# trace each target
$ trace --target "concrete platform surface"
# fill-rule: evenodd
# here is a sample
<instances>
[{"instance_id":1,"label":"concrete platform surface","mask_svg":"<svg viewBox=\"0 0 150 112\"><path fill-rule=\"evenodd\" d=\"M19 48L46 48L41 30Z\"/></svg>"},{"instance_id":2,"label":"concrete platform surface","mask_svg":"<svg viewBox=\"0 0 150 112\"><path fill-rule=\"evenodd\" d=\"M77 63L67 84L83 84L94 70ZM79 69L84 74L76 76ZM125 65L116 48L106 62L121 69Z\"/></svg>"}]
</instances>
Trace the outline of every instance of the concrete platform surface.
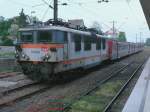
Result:
<instances>
[{"instance_id":1,"label":"concrete platform surface","mask_svg":"<svg viewBox=\"0 0 150 112\"><path fill-rule=\"evenodd\" d=\"M125 105L124 110L123 108L122 112L150 112L150 57L148 61L149 62L147 62L143 71L139 79L136 84L136 85L133 90L130 96Z\"/></svg>"}]
</instances>

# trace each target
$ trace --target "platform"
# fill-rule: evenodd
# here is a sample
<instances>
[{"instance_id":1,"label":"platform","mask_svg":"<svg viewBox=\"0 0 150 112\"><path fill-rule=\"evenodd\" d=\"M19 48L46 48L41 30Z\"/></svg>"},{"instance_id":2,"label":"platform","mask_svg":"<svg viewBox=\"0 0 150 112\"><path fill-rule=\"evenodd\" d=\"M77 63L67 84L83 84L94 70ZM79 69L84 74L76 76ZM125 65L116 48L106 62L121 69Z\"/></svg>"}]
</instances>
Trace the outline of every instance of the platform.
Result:
<instances>
[{"instance_id":1,"label":"platform","mask_svg":"<svg viewBox=\"0 0 150 112\"><path fill-rule=\"evenodd\" d=\"M150 112L150 57L148 61L149 62L147 62L141 75L134 88L130 96L125 105L124 110L123 108L122 112Z\"/></svg>"}]
</instances>

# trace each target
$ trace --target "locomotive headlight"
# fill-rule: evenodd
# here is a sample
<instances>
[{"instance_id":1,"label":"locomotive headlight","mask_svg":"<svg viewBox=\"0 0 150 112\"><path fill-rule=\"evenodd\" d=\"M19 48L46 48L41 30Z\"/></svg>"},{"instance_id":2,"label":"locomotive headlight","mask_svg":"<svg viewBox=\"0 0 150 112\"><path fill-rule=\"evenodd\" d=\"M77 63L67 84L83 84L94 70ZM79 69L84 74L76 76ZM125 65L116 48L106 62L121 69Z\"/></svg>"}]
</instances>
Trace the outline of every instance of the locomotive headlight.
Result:
<instances>
[{"instance_id":1,"label":"locomotive headlight","mask_svg":"<svg viewBox=\"0 0 150 112\"><path fill-rule=\"evenodd\" d=\"M22 54L22 58L25 60L29 61L30 59L30 57L25 54Z\"/></svg>"},{"instance_id":2,"label":"locomotive headlight","mask_svg":"<svg viewBox=\"0 0 150 112\"><path fill-rule=\"evenodd\" d=\"M19 59L19 54L15 54L15 58Z\"/></svg>"},{"instance_id":3,"label":"locomotive headlight","mask_svg":"<svg viewBox=\"0 0 150 112\"><path fill-rule=\"evenodd\" d=\"M43 59L44 61L48 61L50 58L50 56L48 54L44 56Z\"/></svg>"},{"instance_id":4,"label":"locomotive headlight","mask_svg":"<svg viewBox=\"0 0 150 112\"><path fill-rule=\"evenodd\" d=\"M46 55L45 58L48 59L51 57L48 55Z\"/></svg>"},{"instance_id":5,"label":"locomotive headlight","mask_svg":"<svg viewBox=\"0 0 150 112\"><path fill-rule=\"evenodd\" d=\"M22 54L22 57L25 58L26 58L25 54Z\"/></svg>"}]
</instances>

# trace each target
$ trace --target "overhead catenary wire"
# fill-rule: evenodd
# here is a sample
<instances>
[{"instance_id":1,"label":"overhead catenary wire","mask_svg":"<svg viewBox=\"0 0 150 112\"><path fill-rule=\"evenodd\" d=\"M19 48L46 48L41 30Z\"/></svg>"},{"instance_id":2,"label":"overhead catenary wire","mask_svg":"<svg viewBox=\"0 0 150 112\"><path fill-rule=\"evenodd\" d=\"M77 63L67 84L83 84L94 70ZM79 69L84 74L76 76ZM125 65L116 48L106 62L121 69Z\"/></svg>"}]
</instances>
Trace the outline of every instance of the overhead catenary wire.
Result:
<instances>
[{"instance_id":1,"label":"overhead catenary wire","mask_svg":"<svg viewBox=\"0 0 150 112\"><path fill-rule=\"evenodd\" d=\"M86 1L88 2L86 3L80 2L75 2L72 0L70 4L75 4L81 7L87 11L89 12L87 13L90 13L95 16L99 14L94 11L86 7L83 6L87 5L87 3L89 3L89 1ZM123 22L117 29L119 30L123 25L127 23L127 21ZM99 23L102 24L111 29L112 27L102 22ZM97 2L91 1L90 2L92 2L96 3ZM71 0L67 0L69 1ZM129 1L128 0L128 2L129 2ZM84 13L85 13L85 12L84 11Z\"/></svg>"},{"instance_id":2,"label":"overhead catenary wire","mask_svg":"<svg viewBox=\"0 0 150 112\"><path fill-rule=\"evenodd\" d=\"M43 6L46 4L44 3L40 3L42 4L33 5L32 8L36 7Z\"/></svg>"},{"instance_id":3,"label":"overhead catenary wire","mask_svg":"<svg viewBox=\"0 0 150 112\"><path fill-rule=\"evenodd\" d=\"M129 12L138 24L139 22L140 24L140 22L137 16L134 12L131 6L130 5L131 0L130 1L126 0L126 5L127 3L128 8L130 11Z\"/></svg>"},{"instance_id":4,"label":"overhead catenary wire","mask_svg":"<svg viewBox=\"0 0 150 112\"><path fill-rule=\"evenodd\" d=\"M54 7L46 1L44 0L42 0L45 4L49 6L49 8L54 9Z\"/></svg>"},{"instance_id":5,"label":"overhead catenary wire","mask_svg":"<svg viewBox=\"0 0 150 112\"><path fill-rule=\"evenodd\" d=\"M90 13L94 16L90 16L94 18L92 19L95 19L95 16L98 15L96 12L86 7L85 8L83 3L82 5L77 3L73 1L70 2L75 3L77 4L75 5L77 5L83 9L85 9L84 13L86 13L88 10L88 13ZM102 24L109 28L110 28L112 27L108 25L103 22L100 22L100 24ZM69 1L71 0L67 0Z\"/></svg>"},{"instance_id":6,"label":"overhead catenary wire","mask_svg":"<svg viewBox=\"0 0 150 112\"><path fill-rule=\"evenodd\" d=\"M75 4L87 10L88 10L88 14L89 12L93 15L97 15L96 12L95 12L90 9L86 7L85 6L85 5L93 3L96 4L94 3L98 4L98 0L88 0L85 2L82 0L79 1L75 0L77 1L71 0L66 0L69 1L69 4L67 2L68 5L72 5ZM16 3L21 6L21 5L24 6L22 5L34 8L35 7L45 5L43 4L50 6L48 7L53 8L52 4L51 6L50 4L54 1L52 0L47 0L51 2L51 3L49 3L45 0L41 0L43 3L35 5L36 6L32 6L22 3L24 2L19 2L15 0L9 0L11 1L15 3ZM133 11L132 8L131 8L129 4L131 1L132 0L124 0L127 2L128 6L130 9L131 10L132 10L131 12L133 12ZM106 23L101 23L103 24L107 27L111 28L109 27L111 26L104 24ZM135 18L135 19L139 24L139 22L138 18ZM45 13L46 14L45 12L42 18L45 17ZM136 16L135 13L134 15Z\"/></svg>"},{"instance_id":7,"label":"overhead catenary wire","mask_svg":"<svg viewBox=\"0 0 150 112\"><path fill-rule=\"evenodd\" d=\"M42 17L42 22L44 20L49 10L49 6L44 13Z\"/></svg>"}]
</instances>

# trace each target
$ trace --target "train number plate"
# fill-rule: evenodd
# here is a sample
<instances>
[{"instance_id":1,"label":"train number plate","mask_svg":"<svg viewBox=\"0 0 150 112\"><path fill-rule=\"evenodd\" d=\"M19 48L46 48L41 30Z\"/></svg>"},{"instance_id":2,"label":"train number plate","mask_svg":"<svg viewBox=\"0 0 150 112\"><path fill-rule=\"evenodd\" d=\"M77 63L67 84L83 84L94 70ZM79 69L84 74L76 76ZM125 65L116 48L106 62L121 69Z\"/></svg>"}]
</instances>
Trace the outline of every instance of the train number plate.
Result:
<instances>
[{"instance_id":1,"label":"train number plate","mask_svg":"<svg viewBox=\"0 0 150 112\"><path fill-rule=\"evenodd\" d=\"M41 52L39 51L31 51L31 53L38 54Z\"/></svg>"},{"instance_id":2,"label":"train number plate","mask_svg":"<svg viewBox=\"0 0 150 112\"><path fill-rule=\"evenodd\" d=\"M40 49L44 52L48 52L49 49L45 47L44 47Z\"/></svg>"}]
</instances>

